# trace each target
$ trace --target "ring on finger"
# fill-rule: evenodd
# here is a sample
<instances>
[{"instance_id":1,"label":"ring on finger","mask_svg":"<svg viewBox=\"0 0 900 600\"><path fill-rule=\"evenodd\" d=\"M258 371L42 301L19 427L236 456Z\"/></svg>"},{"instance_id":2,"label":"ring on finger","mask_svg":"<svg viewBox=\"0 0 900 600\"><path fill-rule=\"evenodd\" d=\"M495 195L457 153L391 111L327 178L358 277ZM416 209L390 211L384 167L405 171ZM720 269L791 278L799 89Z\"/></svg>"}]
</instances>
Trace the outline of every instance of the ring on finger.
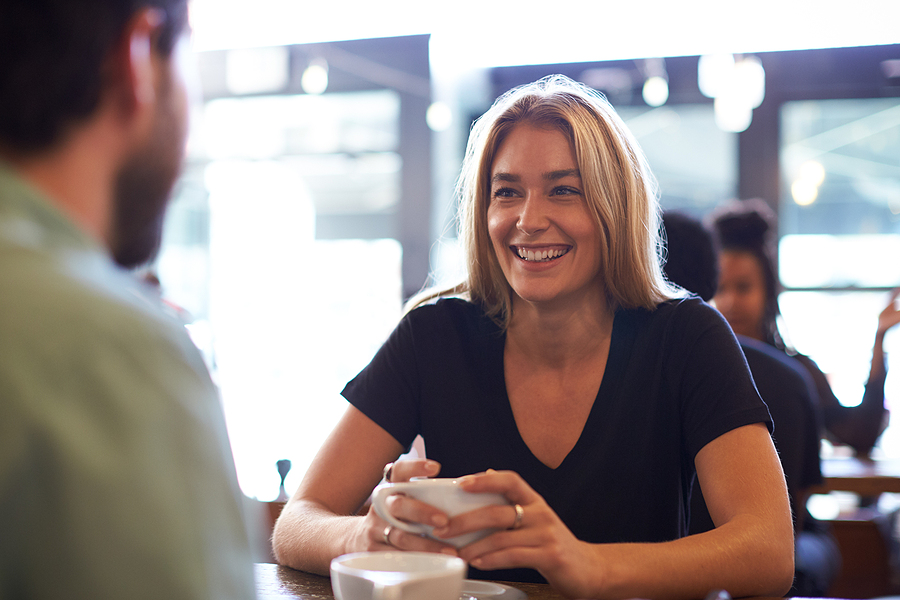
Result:
<instances>
[{"instance_id":1,"label":"ring on finger","mask_svg":"<svg viewBox=\"0 0 900 600\"><path fill-rule=\"evenodd\" d=\"M392 482L391 481L392 470L394 465L394 461L386 464L383 470L383 480L388 483Z\"/></svg>"},{"instance_id":2,"label":"ring on finger","mask_svg":"<svg viewBox=\"0 0 900 600\"><path fill-rule=\"evenodd\" d=\"M383 535L382 533L384 544L394 547L389 538L391 531L392 533L393 526L389 525L384 528Z\"/></svg>"},{"instance_id":3,"label":"ring on finger","mask_svg":"<svg viewBox=\"0 0 900 600\"><path fill-rule=\"evenodd\" d=\"M519 504L515 504L513 508L514 508L515 512L515 518L513 524L507 529L514 530L520 528L524 517L524 508Z\"/></svg>"}]
</instances>

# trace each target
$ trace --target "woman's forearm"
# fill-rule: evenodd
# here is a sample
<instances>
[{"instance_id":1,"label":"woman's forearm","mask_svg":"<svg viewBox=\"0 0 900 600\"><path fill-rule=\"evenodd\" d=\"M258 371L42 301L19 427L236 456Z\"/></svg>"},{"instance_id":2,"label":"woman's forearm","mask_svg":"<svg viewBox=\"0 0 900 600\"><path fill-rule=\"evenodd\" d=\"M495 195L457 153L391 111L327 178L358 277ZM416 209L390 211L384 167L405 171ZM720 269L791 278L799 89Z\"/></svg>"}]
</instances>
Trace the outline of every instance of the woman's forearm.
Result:
<instances>
[{"instance_id":1,"label":"woman's forearm","mask_svg":"<svg viewBox=\"0 0 900 600\"><path fill-rule=\"evenodd\" d=\"M352 541L357 535L363 517L337 515L310 501L299 500L288 503L277 521L274 529L272 541L275 557L279 563L301 570L322 575L328 575L331 559L345 553L353 546Z\"/></svg>"},{"instance_id":2,"label":"woman's forearm","mask_svg":"<svg viewBox=\"0 0 900 600\"><path fill-rule=\"evenodd\" d=\"M790 531L777 531L769 524L749 518L739 518L717 529L671 542L656 544L621 544L597 546L597 559L609 565L604 593L594 595L607 598L629 598L638 597L660 599L703 598L711 589L724 589L734 597L755 596L781 596L789 590L794 576L794 558L793 537Z\"/></svg>"}]
</instances>

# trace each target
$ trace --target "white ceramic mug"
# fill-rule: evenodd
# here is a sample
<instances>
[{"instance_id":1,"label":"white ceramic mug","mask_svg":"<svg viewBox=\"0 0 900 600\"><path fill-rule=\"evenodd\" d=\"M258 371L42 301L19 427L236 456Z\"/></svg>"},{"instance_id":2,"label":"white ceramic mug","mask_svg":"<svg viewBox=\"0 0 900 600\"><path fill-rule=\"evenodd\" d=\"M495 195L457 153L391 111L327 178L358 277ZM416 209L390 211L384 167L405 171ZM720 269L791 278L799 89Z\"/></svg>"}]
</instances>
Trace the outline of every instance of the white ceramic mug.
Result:
<instances>
[{"instance_id":1,"label":"white ceramic mug","mask_svg":"<svg viewBox=\"0 0 900 600\"><path fill-rule=\"evenodd\" d=\"M508 505L509 503L503 495L495 493L469 493L460 488L456 479L440 479L415 478L407 482L385 483L380 485L373 491L372 504L377 514L394 527L417 534L425 535L460 548L493 533L497 529L485 529L445 539L432 536L433 527L426 524L402 522L388 512L385 502L389 496L402 493L439 509L451 517L491 505Z\"/></svg>"},{"instance_id":2,"label":"white ceramic mug","mask_svg":"<svg viewBox=\"0 0 900 600\"><path fill-rule=\"evenodd\" d=\"M396 552L363 552L344 555L332 560L330 568L332 587L336 600L459 600L466 571L466 563L458 557L435 553L394 551Z\"/></svg>"}]
</instances>

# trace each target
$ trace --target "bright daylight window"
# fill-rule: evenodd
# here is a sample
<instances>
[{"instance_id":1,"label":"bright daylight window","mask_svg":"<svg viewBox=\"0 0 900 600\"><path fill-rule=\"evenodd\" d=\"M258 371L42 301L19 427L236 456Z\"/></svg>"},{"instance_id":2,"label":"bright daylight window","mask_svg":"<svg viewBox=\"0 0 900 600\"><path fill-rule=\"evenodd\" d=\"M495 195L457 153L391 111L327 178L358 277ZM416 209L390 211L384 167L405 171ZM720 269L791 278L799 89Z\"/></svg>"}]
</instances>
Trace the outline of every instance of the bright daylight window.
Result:
<instances>
[{"instance_id":1,"label":"bright daylight window","mask_svg":"<svg viewBox=\"0 0 900 600\"><path fill-rule=\"evenodd\" d=\"M397 154L399 101L392 91L338 94L212 99L193 120L188 163L169 213L163 249L156 265L166 298L187 310L191 337L204 352L220 390L241 487L247 496L269 501L276 497L280 480L275 464L278 459L290 459L293 466L287 488L293 489L346 405L339 394L344 384L366 364L396 324L401 308L401 249L390 230L399 196L401 162Z\"/></svg>"},{"instance_id":2,"label":"bright daylight window","mask_svg":"<svg viewBox=\"0 0 900 600\"><path fill-rule=\"evenodd\" d=\"M683 211L700 217L722 202L734 197L737 185L737 135L720 130L716 125L712 104L687 104L654 108L616 107L617 111L637 139L659 184L663 209Z\"/></svg>"},{"instance_id":3,"label":"bright daylight window","mask_svg":"<svg viewBox=\"0 0 900 600\"><path fill-rule=\"evenodd\" d=\"M781 113L781 157L782 185L779 220L779 271L786 290L780 299L787 335L798 350L811 356L828 376L836 395L845 406L860 403L869 370L877 316L884 307L889 289L900 284L900 102L895 98L786 102ZM900 333L892 330L885 339L885 350L888 354L888 377L885 390L886 402L894 414L900 414L900 360ZM894 425L883 435L880 445L886 456L900 456L900 426Z\"/></svg>"}]
</instances>

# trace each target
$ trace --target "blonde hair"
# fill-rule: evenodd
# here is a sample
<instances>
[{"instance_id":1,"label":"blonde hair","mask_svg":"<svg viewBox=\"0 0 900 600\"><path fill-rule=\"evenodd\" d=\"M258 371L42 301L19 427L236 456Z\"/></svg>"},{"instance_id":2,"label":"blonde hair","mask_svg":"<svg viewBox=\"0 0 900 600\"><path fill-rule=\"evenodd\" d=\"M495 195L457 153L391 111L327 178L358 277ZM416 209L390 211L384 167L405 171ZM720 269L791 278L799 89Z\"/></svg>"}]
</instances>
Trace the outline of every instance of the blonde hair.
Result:
<instances>
[{"instance_id":1,"label":"blonde hair","mask_svg":"<svg viewBox=\"0 0 900 600\"><path fill-rule=\"evenodd\" d=\"M639 146L611 105L597 92L562 75L552 75L503 94L472 128L457 189L460 205L460 239L466 254L468 278L465 282L451 289L424 292L409 303L413 307L440 296L465 294L471 301L482 305L487 314L505 328L511 316L511 290L502 272L489 237L487 223L492 164L499 147L513 128L522 123L558 130L568 138L574 149L588 207L599 231L602 276L610 307L653 309L662 301L684 294L665 280L661 265L660 211L656 181Z\"/></svg>"}]
</instances>

